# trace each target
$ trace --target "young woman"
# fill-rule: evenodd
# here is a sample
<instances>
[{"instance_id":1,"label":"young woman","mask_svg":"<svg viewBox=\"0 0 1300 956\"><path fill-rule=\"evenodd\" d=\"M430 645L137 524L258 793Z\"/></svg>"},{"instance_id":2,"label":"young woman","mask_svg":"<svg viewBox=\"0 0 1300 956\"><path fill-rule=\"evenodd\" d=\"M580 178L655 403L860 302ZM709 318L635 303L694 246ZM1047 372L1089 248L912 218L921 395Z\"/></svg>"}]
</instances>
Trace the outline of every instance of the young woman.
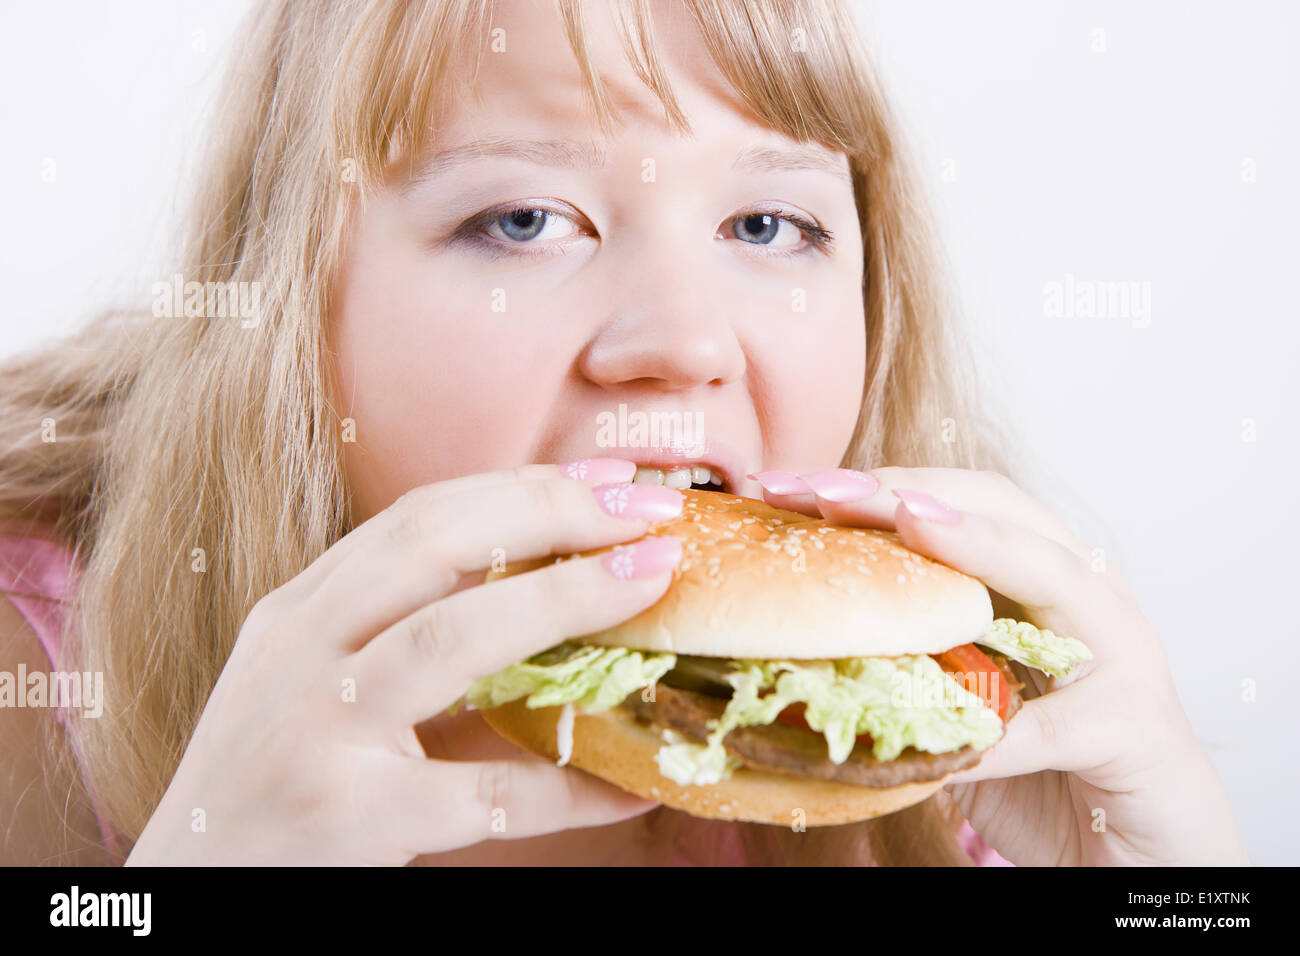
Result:
<instances>
[{"instance_id":1,"label":"young woman","mask_svg":"<svg viewBox=\"0 0 1300 956\"><path fill-rule=\"evenodd\" d=\"M103 715L6 710L1 791L8 862L253 863L952 863L1085 864L1246 862L1231 807L1178 702L1161 644L1117 572L1094 573L1065 524L1017 488L975 403L896 132L853 23L835 0L586 3L466 0L283 0L258 7L235 47L178 270L186 282L245 283L257 306L246 320L215 315L202 295L176 315L166 291L147 313L103 317L67 343L10 360L0 371L0 500L7 518L1 664L104 674ZM516 559L633 542L681 503L674 490L632 485L633 511L607 515L590 488L656 462L652 450L602 448L596 418L623 405L638 412L698 412L707 426L707 462L732 491L850 524L898 530L907 546L982 579L1013 615L1083 640L1096 656L1071 679L1042 683L1001 742L945 795L871 823L806 832L693 819L520 752L488 730L474 711L443 712L473 680L556 643L624 620L659 599L678 555L670 540L633 545L634 574L615 576L595 557L484 585L494 554Z\"/></svg>"}]
</instances>

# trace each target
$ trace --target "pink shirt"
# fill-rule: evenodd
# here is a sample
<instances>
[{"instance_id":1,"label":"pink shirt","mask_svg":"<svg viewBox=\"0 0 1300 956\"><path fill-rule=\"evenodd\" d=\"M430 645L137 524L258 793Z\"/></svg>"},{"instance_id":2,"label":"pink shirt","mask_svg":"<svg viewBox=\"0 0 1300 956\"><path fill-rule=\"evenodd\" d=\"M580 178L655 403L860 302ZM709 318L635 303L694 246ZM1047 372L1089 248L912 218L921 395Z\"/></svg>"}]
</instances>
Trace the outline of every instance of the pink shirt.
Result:
<instances>
[{"instance_id":1,"label":"pink shirt","mask_svg":"<svg viewBox=\"0 0 1300 956\"><path fill-rule=\"evenodd\" d=\"M0 534L0 586L36 634L55 670L60 670L64 598L77 573L71 552L59 544L42 538ZM966 821L957 837L960 844L977 866L1013 866L989 847ZM119 842L107 823L96 795L91 790L90 797L104 843L116 863L123 862ZM714 837L728 841L720 857L733 865L744 865L741 850L731 830L714 829ZM84 771L84 759L74 737L77 761ZM66 722L66 710L60 707L55 717L61 724ZM679 858L673 865L689 865L689 861Z\"/></svg>"},{"instance_id":2,"label":"pink shirt","mask_svg":"<svg viewBox=\"0 0 1300 956\"><path fill-rule=\"evenodd\" d=\"M71 552L60 544L38 537L0 535L0 588L17 609L37 636L54 670L61 670L63 599L77 573ZM89 795L104 845L117 865L124 861L117 836L108 825L97 795L91 790ZM74 736L74 751L84 779L84 757ZM61 706L54 715L60 724L66 724L67 710Z\"/></svg>"}]
</instances>

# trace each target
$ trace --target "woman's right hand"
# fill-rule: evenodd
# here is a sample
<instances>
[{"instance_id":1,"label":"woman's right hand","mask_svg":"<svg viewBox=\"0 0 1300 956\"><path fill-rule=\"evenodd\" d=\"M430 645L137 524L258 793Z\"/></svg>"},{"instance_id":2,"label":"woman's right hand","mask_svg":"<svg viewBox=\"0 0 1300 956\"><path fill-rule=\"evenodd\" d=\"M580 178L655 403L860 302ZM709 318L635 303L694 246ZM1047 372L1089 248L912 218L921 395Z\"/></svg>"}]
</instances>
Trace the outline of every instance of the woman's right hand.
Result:
<instances>
[{"instance_id":1,"label":"woman's right hand","mask_svg":"<svg viewBox=\"0 0 1300 956\"><path fill-rule=\"evenodd\" d=\"M611 495L598 483L630 481L636 466L618 459L593 459L582 468L535 465L417 487L345 536L300 574L259 601L248 615L169 787L130 854L127 864L405 864L418 855L450 850L493 838L518 838L621 821L657 806L593 777L536 760L430 760L413 727L443 711L476 680L569 638L605 629L634 616L663 596L681 552L678 538L650 538L630 546L632 577L623 561L609 571L603 556L569 560L487 584L478 583L496 555L512 562L605 547L641 537L651 523L679 513L683 496L668 488L633 483Z\"/></svg>"}]
</instances>

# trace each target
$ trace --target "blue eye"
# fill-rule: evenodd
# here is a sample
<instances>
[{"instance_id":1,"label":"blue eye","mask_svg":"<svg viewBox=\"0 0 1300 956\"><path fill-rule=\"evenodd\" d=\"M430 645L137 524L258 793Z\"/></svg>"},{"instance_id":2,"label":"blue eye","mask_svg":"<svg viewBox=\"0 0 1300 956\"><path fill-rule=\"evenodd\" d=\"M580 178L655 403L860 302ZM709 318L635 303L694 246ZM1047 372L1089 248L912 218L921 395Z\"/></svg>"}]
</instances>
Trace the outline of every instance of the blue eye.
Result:
<instances>
[{"instance_id":1,"label":"blue eye","mask_svg":"<svg viewBox=\"0 0 1300 956\"><path fill-rule=\"evenodd\" d=\"M519 210L499 217L495 222L507 236L513 239L520 240L530 240L536 238L541 231L546 221L546 214L539 210Z\"/></svg>"},{"instance_id":2,"label":"blue eye","mask_svg":"<svg viewBox=\"0 0 1300 956\"><path fill-rule=\"evenodd\" d=\"M576 224L566 217L554 211L533 207L518 207L495 215L481 223L489 235L504 242L515 243L531 243L540 238L549 239L569 238L577 231ZM566 232L561 229L566 222L571 228ZM552 224L561 228L552 229Z\"/></svg>"},{"instance_id":3,"label":"blue eye","mask_svg":"<svg viewBox=\"0 0 1300 956\"><path fill-rule=\"evenodd\" d=\"M509 208L488 210L470 219L457 229L451 241L475 246L493 257L563 253L566 243L545 240L566 240L582 234L586 230L568 215L544 207L519 204ZM833 234L802 216L774 211L758 210L730 218L714 238L737 238L747 245L771 250L762 254L786 257L799 256L814 251L828 251L833 241Z\"/></svg>"},{"instance_id":4,"label":"blue eye","mask_svg":"<svg viewBox=\"0 0 1300 956\"><path fill-rule=\"evenodd\" d=\"M732 235L746 243L780 250L783 255L800 254L798 247L805 237L812 249L823 250L829 248L833 240L832 233L799 216L759 211L736 217L730 221Z\"/></svg>"}]
</instances>

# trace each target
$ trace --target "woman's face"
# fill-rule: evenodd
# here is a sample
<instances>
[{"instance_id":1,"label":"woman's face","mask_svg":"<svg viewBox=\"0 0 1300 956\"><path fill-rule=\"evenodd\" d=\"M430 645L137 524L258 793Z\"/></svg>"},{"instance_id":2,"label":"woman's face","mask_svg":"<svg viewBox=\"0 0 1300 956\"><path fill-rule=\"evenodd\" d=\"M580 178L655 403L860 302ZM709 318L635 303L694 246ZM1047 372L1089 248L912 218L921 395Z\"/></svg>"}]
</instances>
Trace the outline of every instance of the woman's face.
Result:
<instances>
[{"instance_id":1,"label":"woman's face","mask_svg":"<svg viewBox=\"0 0 1300 956\"><path fill-rule=\"evenodd\" d=\"M506 52L485 53L477 84L482 101L450 103L439 121L431 165L394 164L387 186L356 214L335 288L331 321L342 416L355 420L355 443L345 445L355 521L360 524L416 485L529 463L614 455L648 463L702 460L726 472L727 491L761 498L746 473L773 467L805 472L838 466L858 417L865 365L861 240L846 156L815 145L797 143L759 124L717 73L693 28L685 20L655 20L666 71L695 135L683 138L668 129L660 103L633 74L602 5L588 5L593 55L623 124L607 139L589 119L581 79L558 20L545 4L500 4L493 25L505 28ZM650 449L636 432L601 431L620 414L633 426L639 414L683 413L661 421L660 444L679 440L673 421L703 426L704 447ZM834 237L824 246L817 228Z\"/></svg>"}]
</instances>

